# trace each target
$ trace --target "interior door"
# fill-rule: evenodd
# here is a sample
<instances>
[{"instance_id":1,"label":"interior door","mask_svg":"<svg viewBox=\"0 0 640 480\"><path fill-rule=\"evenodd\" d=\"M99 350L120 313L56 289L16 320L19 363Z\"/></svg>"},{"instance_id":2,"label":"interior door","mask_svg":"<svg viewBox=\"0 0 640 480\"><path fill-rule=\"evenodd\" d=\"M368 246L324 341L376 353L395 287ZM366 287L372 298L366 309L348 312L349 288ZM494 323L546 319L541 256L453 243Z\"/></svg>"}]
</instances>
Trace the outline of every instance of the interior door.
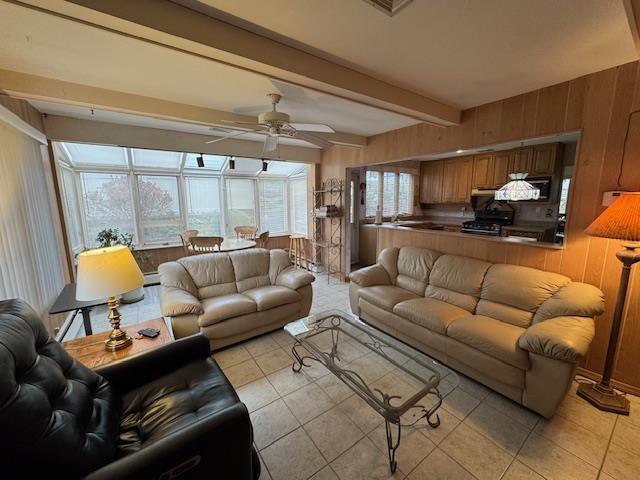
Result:
<instances>
[{"instance_id":1,"label":"interior door","mask_svg":"<svg viewBox=\"0 0 640 480\"><path fill-rule=\"evenodd\" d=\"M350 176L349 185L349 213L350 243L350 263L353 264L359 263L359 234L360 204L361 194L359 186L360 186L360 176L358 171L352 171Z\"/></svg>"}]
</instances>

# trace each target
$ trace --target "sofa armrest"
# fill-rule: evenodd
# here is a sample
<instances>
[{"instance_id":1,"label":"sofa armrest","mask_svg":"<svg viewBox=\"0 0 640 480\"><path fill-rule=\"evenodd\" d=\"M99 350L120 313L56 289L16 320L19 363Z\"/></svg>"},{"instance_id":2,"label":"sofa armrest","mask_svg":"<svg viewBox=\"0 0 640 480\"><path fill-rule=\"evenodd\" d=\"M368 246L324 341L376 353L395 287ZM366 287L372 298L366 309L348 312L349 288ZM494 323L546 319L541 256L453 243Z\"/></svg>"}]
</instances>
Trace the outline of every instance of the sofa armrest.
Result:
<instances>
[{"instance_id":1,"label":"sofa armrest","mask_svg":"<svg viewBox=\"0 0 640 480\"><path fill-rule=\"evenodd\" d=\"M161 308L163 316L172 317L189 314L201 315L204 311L202 304L197 298L188 291L175 287L162 286L160 298Z\"/></svg>"},{"instance_id":2,"label":"sofa armrest","mask_svg":"<svg viewBox=\"0 0 640 480\"><path fill-rule=\"evenodd\" d=\"M381 264L376 264L371 266L360 269L353 272L349 275L350 280L360 287L366 287L376 285L390 285L391 283L388 272L386 270Z\"/></svg>"},{"instance_id":3,"label":"sofa armrest","mask_svg":"<svg viewBox=\"0 0 640 480\"><path fill-rule=\"evenodd\" d=\"M204 360L210 357L211 353L209 340L206 335L199 333L175 341L95 368L94 371L105 378L120 392L126 392L140 385L154 380L196 360Z\"/></svg>"},{"instance_id":4,"label":"sofa armrest","mask_svg":"<svg viewBox=\"0 0 640 480\"><path fill-rule=\"evenodd\" d=\"M551 358L572 363L577 363L585 356L595 333L593 318L573 316L560 316L534 324L528 328L519 338L519 345L522 349Z\"/></svg>"},{"instance_id":5,"label":"sofa armrest","mask_svg":"<svg viewBox=\"0 0 640 480\"><path fill-rule=\"evenodd\" d=\"M211 478L252 480L259 476L259 467L255 469L252 463L252 430L248 412L245 405L239 402L213 414L199 416L194 421L158 440L143 446L140 450L121 457L84 477L84 480L134 480L144 478L182 478L181 472L188 478Z\"/></svg>"},{"instance_id":6,"label":"sofa armrest","mask_svg":"<svg viewBox=\"0 0 640 480\"><path fill-rule=\"evenodd\" d=\"M293 267L289 267L283 271L277 276L275 284L278 286L283 286L291 289L296 290L312 283L316 278L310 273Z\"/></svg>"}]
</instances>

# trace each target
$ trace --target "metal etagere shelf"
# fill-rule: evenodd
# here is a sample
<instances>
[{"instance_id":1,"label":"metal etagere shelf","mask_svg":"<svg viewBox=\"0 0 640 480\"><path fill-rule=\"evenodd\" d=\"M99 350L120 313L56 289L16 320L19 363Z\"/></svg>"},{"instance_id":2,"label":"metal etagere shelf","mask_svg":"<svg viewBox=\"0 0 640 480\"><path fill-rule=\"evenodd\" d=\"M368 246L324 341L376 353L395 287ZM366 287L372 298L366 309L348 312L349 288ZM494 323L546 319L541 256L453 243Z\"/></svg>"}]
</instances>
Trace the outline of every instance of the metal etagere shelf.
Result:
<instances>
[{"instance_id":1,"label":"metal etagere shelf","mask_svg":"<svg viewBox=\"0 0 640 480\"><path fill-rule=\"evenodd\" d=\"M313 194L314 198L313 217L313 232L312 243L317 271L326 273L329 284L332 276L342 272L342 250L343 206L344 181L334 178L330 178L323 182L318 189L314 189Z\"/></svg>"}]
</instances>

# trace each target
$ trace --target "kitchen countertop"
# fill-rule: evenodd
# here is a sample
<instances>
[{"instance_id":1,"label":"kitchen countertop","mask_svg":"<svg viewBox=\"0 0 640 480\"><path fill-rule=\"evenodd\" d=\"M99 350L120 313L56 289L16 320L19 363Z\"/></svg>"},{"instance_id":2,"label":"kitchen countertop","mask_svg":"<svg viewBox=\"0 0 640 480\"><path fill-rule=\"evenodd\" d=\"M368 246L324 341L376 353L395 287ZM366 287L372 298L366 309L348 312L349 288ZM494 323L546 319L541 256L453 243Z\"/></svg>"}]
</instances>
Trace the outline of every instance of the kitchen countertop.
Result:
<instances>
[{"instance_id":1,"label":"kitchen countertop","mask_svg":"<svg viewBox=\"0 0 640 480\"><path fill-rule=\"evenodd\" d=\"M469 238L470 237L498 243L507 243L533 247L553 249L559 250L564 248L563 245L547 242L543 242L510 237L505 237L473 234L451 231L435 230L420 228L414 228L409 225L406 226L393 224L390 221L381 225L370 224L371 226L381 228L390 229L415 233L415 232L430 235L440 235ZM419 221L415 223L426 223L426 221ZM433 222L440 224L446 224L443 222Z\"/></svg>"}]
</instances>

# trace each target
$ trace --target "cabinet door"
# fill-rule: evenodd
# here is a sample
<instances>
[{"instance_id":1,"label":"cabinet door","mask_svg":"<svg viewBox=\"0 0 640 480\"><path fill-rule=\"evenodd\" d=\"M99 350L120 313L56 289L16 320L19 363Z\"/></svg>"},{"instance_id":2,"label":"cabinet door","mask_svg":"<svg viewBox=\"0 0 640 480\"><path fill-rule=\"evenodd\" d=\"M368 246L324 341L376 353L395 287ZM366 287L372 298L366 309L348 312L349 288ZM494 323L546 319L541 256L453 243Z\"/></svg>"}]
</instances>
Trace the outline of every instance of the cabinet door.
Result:
<instances>
[{"instance_id":1,"label":"cabinet door","mask_svg":"<svg viewBox=\"0 0 640 480\"><path fill-rule=\"evenodd\" d=\"M509 179L510 168L511 168L513 158L513 154L510 150L506 152L497 152L494 156L493 166L494 168L490 187L502 187Z\"/></svg>"},{"instance_id":2,"label":"cabinet door","mask_svg":"<svg viewBox=\"0 0 640 480\"><path fill-rule=\"evenodd\" d=\"M532 167L529 176L552 176L555 171L557 152L557 144L548 144L544 145L536 145L533 150Z\"/></svg>"},{"instance_id":3,"label":"cabinet door","mask_svg":"<svg viewBox=\"0 0 640 480\"><path fill-rule=\"evenodd\" d=\"M456 179L456 201L459 203L470 203L471 195L474 162L473 161L473 157L458 159Z\"/></svg>"},{"instance_id":4,"label":"cabinet door","mask_svg":"<svg viewBox=\"0 0 640 480\"><path fill-rule=\"evenodd\" d=\"M472 188L477 189L482 189L491 188L493 181L493 171L494 159L492 154L485 154L481 155L473 156L473 173Z\"/></svg>"},{"instance_id":5,"label":"cabinet door","mask_svg":"<svg viewBox=\"0 0 640 480\"><path fill-rule=\"evenodd\" d=\"M428 204L442 203L443 179L443 174L444 162L441 160L437 161L430 161L422 162L420 170L421 174L420 187L420 202Z\"/></svg>"},{"instance_id":6,"label":"cabinet door","mask_svg":"<svg viewBox=\"0 0 640 480\"><path fill-rule=\"evenodd\" d=\"M446 203L453 203L457 202L457 176L459 168L458 167L459 163L458 159L452 159L450 160L445 160L444 162L442 190L442 201Z\"/></svg>"},{"instance_id":7,"label":"cabinet door","mask_svg":"<svg viewBox=\"0 0 640 480\"><path fill-rule=\"evenodd\" d=\"M513 163L509 173L526 173L530 174L532 166L532 158L533 148L514 149L513 156Z\"/></svg>"}]
</instances>

